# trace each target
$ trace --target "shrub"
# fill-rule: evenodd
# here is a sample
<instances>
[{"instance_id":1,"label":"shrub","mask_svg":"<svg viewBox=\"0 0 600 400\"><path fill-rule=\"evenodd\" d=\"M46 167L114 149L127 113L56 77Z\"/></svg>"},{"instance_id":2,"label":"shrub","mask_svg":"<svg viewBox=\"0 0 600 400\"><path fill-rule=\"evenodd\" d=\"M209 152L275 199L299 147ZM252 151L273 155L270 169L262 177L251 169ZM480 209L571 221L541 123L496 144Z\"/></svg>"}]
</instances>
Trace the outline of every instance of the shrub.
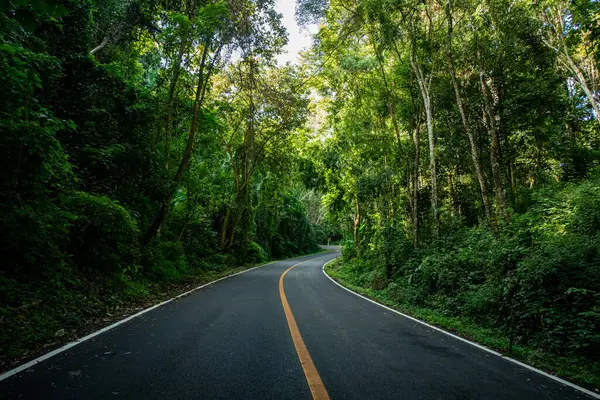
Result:
<instances>
[{"instance_id":1,"label":"shrub","mask_svg":"<svg viewBox=\"0 0 600 400\"><path fill-rule=\"evenodd\" d=\"M269 257L266 251L257 243L253 241L250 241L248 247L247 256L249 262L254 263L261 263L267 261Z\"/></svg>"},{"instance_id":2,"label":"shrub","mask_svg":"<svg viewBox=\"0 0 600 400\"><path fill-rule=\"evenodd\" d=\"M34 95L42 91L44 82L56 80L60 73L56 58L29 50L16 43L7 43L4 36L0 48L0 89L3 93L0 97L0 155L3 165L0 169L0 243L3 253L3 261L1 270L28 280L29 274L46 272L56 265L64 262L66 238L68 231L70 215L62 210L56 194L73 186L74 178L73 171L63 147L56 137L57 133L67 128L71 123L58 118Z\"/></svg>"},{"instance_id":3,"label":"shrub","mask_svg":"<svg viewBox=\"0 0 600 400\"><path fill-rule=\"evenodd\" d=\"M182 237L182 244L184 252L190 268L205 269L210 268L218 251L218 240L217 233L210 228L208 221L198 221L190 222L185 228L184 234ZM219 262L217 264L223 264Z\"/></svg>"},{"instance_id":4,"label":"shrub","mask_svg":"<svg viewBox=\"0 0 600 400\"><path fill-rule=\"evenodd\" d=\"M147 265L148 273L153 280L160 281L174 281L181 277L181 274L187 271L187 263L181 242L160 242L156 241L146 247L144 264Z\"/></svg>"},{"instance_id":5,"label":"shrub","mask_svg":"<svg viewBox=\"0 0 600 400\"><path fill-rule=\"evenodd\" d=\"M460 308L463 313L476 319L488 322L496 322L493 317L497 315L500 309L500 305L503 300L502 293L502 286L494 281L489 281L483 284L473 286L459 295L459 300L461 304Z\"/></svg>"},{"instance_id":6,"label":"shrub","mask_svg":"<svg viewBox=\"0 0 600 400\"><path fill-rule=\"evenodd\" d=\"M126 209L107 197L97 196L82 192L76 192L66 198L65 205L76 218L72 223L69 236L69 249L75 260L76 264L86 271L95 270L111 274L120 273L128 267L138 263L140 254L139 231L135 220Z\"/></svg>"},{"instance_id":7,"label":"shrub","mask_svg":"<svg viewBox=\"0 0 600 400\"><path fill-rule=\"evenodd\" d=\"M123 289L123 294L125 298L130 299L134 299L141 298L148 295L149 291L145 282L135 280L124 273L121 277L121 282Z\"/></svg>"},{"instance_id":8,"label":"shrub","mask_svg":"<svg viewBox=\"0 0 600 400\"><path fill-rule=\"evenodd\" d=\"M381 291L395 301L416 306L426 306L448 315L467 316L489 327L502 329L518 343L537 346L561 355L587 356L597 360L600 353L600 193L600 179L593 170L592 179L578 184L550 185L529 192L527 208L522 208L522 213L513 215L510 226L501 228L495 233L487 226L471 227L455 227L438 240L430 242L415 250L409 250L402 232L383 227L371 237L370 246L364 246L358 251L352 246L345 247L343 252L344 268L349 283ZM384 275L386 263L392 263L394 274L391 280Z\"/></svg>"}]
</instances>

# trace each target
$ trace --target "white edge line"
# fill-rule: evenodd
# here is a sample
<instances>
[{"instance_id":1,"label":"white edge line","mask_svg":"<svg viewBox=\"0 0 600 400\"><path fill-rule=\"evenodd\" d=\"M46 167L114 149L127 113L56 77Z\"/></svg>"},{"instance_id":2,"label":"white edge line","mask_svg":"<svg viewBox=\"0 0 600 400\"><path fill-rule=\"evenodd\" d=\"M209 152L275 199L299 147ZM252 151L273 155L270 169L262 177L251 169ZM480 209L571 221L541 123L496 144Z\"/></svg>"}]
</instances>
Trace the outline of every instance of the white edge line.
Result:
<instances>
[{"instance_id":1,"label":"white edge line","mask_svg":"<svg viewBox=\"0 0 600 400\"><path fill-rule=\"evenodd\" d=\"M77 345L129 321L139 316L149 312L164 305L194 292L208 286L218 282L232 277L238 275L285 260L279 260L264 264L226 276L202 285L145 309L127 317L101 329L69 343L59 348L49 352L37 358L19 366L11 370L5 372L0 375L0 382L54 356L67 350Z\"/></svg>"},{"instance_id":2,"label":"white edge line","mask_svg":"<svg viewBox=\"0 0 600 400\"><path fill-rule=\"evenodd\" d=\"M386 306L351 290L342 285L328 275L325 270L326 265L334 261L340 257L337 257L323 264L322 271L325 276L334 283L343 289L361 298L411 320L452 337L453 338L466 343L513 363L551 379L560 383L566 385L586 394L597 399L600 399L600 394L594 392L553 375L512 358L503 355L489 348L456 335L408 315Z\"/></svg>"}]
</instances>

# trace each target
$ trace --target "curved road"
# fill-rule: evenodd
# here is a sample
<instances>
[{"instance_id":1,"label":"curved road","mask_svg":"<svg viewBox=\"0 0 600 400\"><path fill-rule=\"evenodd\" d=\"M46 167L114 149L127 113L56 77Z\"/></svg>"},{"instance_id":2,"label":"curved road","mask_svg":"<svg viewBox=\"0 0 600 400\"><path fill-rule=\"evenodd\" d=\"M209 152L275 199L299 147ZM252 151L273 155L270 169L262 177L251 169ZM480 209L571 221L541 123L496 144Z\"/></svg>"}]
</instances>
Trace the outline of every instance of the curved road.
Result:
<instances>
[{"instance_id":1,"label":"curved road","mask_svg":"<svg viewBox=\"0 0 600 400\"><path fill-rule=\"evenodd\" d=\"M329 280L321 271L323 264L339 255L333 252L274 263L216 283L151 311L0 382L0 397L7 399L268 399L312 399L308 382L321 381L323 392L316 391L316 398L355 399L589 399L587 395L366 301L344 290ZM282 280L287 302L300 335L292 339L294 332L282 300L279 286L281 275L291 267L305 261L288 271ZM316 370L311 372L309 362L301 357L308 357Z\"/></svg>"}]
</instances>

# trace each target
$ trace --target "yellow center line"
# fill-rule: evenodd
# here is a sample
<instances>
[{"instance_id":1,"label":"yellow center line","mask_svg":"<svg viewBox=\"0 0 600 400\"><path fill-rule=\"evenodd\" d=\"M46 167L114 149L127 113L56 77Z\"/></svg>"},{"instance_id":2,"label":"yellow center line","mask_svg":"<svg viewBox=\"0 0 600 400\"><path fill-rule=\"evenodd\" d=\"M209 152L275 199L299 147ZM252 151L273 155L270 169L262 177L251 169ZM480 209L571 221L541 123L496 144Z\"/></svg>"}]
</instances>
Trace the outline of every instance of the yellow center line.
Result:
<instances>
[{"instance_id":1,"label":"yellow center line","mask_svg":"<svg viewBox=\"0 0 600 400\"><path fill-rule=\"evenodd\" d=\"M281 275L279 282L279 292L291 335L307 381L314 400L329 400L330 398L303 340L292 312L286 297L283 284L285 275L292 269L297 266L313 260L312 259L293 265Z\"/></svg>"}]
</instances>

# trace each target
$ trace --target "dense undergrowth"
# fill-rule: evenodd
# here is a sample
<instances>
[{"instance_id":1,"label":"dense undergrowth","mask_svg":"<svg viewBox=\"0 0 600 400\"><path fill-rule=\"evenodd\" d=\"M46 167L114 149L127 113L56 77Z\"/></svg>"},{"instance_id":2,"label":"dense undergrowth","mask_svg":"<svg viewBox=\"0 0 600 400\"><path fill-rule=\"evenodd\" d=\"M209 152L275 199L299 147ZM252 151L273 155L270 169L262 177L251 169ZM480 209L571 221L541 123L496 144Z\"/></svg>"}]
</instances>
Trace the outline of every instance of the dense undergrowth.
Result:
<instances>
[{"instance_id":1,"label":"dense undergrowth","mask_svg":"<svg viewBox=\"0 0 600 400\"><path fill-rule=\"evenodd\" d=\"M400 241L383 251L382 237L373 237L370 247L355 248L351 242L345 246L341 264L331 268L331 275L377 299L398 307L414 315L473 338L491 347L510 353L533 364L594 387L600 387L600 221L600 176L596 170L587 181L560 185L556 184L528 192L520 213L513 214L510 226L496 233L486 226L469 228L456 224L439 239L414 250L410 244ZM393 272L391 277L386 276L390 268Z\"/></svg>"}]
</instances>

